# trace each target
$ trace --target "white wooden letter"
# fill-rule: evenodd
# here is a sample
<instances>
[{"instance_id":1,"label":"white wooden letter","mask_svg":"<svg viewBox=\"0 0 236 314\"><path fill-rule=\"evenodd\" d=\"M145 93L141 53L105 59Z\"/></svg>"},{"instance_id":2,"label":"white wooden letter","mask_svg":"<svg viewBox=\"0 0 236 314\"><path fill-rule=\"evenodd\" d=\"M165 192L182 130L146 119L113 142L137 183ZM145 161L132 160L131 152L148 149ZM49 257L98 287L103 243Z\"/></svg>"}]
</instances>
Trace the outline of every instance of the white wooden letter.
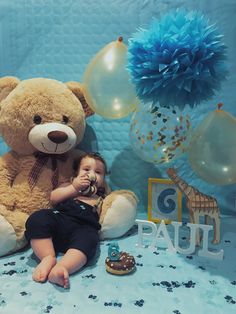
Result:
<instances>
[{"instance_id":1,"label":"white wooden letter","mask_svg":"<svg viewBox=\"0 0 236 314\"><path fill-rule=\"evenodd\" d=\"M143 237L155 237L157 232L156 224L152 222L149 221L136 219L135 221L138 225L138 241L137 246L140 247L146 247L143 244ZM145 233L143 229L145 227L149 227L147 228L151 229L151 232L147 233Z\"/></svg>"},{"instance_id":2,"label":"white wooden letter","mask_svg":"<svg viewBox=\"0 0 236 314\"><path fill-rule=\"evenodd\" d=\"M198 251L198 256L205 257L214 258L212 259L222 260L223 258L224 252L222 249L218 252L215 252L215 253L208 250L208 241L209 231L213 229L213 226L207 225L206 225L200 224L202 225L198 225L203 231L203 239L202 241L203 245L202 249Z\"/></svg>"},{"instance_id":3,"label":"white wooden letter","mask_svg":"<svg viewBox=\"0 0 236 314\"><path fill-rule=\"evenodd\" d=\"M198 225L196 224L187 223L187 227L191 228L190 229L190 243L188 248L184 249L180 248L179 245L179 227L182 226L182 223L173 221L173 222L170 223L174 226L175 231L175 235L174 244L176 250L181 254L187 254L185 255L191 254L195 251L196 237L196 231L198 227Z\"/></svg>"},{"instance_id":4,"label":"white wooden letter","mask_svg":"<svg viewBox=\"0 0 236 314\"><path fill-rule=\"evenodd\" d=\"M167 230L164 220L162 220L160 225L159 226L157 230L156 238L151 245L151 248L154 249L156 245L157 247L157 242L160 240L164 241L167 245L167 251L171 252L172 253L176 253L176 250L173 245ZM162 233L164 237L159 237L160 233Z\"/></svg>"}]
</instances>

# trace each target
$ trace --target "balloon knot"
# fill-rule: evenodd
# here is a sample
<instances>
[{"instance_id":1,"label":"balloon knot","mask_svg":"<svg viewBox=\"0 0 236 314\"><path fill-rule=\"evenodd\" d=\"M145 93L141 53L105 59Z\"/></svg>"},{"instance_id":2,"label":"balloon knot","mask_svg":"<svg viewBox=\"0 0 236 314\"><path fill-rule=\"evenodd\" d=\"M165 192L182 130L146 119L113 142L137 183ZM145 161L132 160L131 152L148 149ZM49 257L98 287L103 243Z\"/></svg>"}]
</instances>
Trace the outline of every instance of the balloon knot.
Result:
<instances>
[{"instance_id":1,"label":"balloon knot","mask_svg":"<svg viewBox=\"0 0 236 314\"><path fill-rule=\"evenodd\" d=\"M122 42L123 41L123 37L121 35L118 39L119 42Z\"/></svg>"},{"instance_id":2,"label":"balloon knot","mask_svg":"<svg viewBox=\"0 0 236 314\"><path fill-rule=\"evenodd\" d=\"M222 110L221 109L223 105L223 103L218 103L217 108L218 106L218 110Z\"/></svg>"}]
</instances>

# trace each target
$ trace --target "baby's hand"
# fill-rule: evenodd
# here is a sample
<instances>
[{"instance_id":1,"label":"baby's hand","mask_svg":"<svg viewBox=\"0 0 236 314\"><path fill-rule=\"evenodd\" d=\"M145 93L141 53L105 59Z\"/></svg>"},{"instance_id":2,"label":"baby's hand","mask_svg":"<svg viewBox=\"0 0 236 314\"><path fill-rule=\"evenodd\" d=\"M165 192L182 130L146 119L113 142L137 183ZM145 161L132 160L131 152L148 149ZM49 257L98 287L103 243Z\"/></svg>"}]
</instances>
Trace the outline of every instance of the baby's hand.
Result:
<instances>
[{"instance_id":1,"label":"baby's hand","mask_svg":"<svg viewBox=\"0 0 236 314\"><path fill-rule=\"evenodd\" d=\"M88 176L86 175L80 175L82 176L78 176L73 179L72 184L75 189L79 192L83 191L83 190L87 189L90 184L90 181Z\"/></svg>"}]
</instances>

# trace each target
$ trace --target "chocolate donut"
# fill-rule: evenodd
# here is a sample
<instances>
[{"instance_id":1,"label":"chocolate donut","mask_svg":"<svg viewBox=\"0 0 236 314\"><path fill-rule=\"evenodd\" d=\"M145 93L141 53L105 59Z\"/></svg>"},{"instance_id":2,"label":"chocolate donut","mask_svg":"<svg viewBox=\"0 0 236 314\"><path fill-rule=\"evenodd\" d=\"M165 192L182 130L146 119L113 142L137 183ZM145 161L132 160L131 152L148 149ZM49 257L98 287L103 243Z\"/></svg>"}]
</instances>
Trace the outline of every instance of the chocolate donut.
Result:
<instances>
[{"instance_id":1,"label":"chocolate donut","mask_svg":"<svg viewBox=\"0 0 236 314\"><path fill-rule=\"evenodd\" d=\"M135 269L135 260L133 256L125 252L120 252L120 256L118 260L111 260L108 256L105 261L106 267L107 272L117 275L123 275L127 274L131 272Z\"/></svg>"}]
</instances>

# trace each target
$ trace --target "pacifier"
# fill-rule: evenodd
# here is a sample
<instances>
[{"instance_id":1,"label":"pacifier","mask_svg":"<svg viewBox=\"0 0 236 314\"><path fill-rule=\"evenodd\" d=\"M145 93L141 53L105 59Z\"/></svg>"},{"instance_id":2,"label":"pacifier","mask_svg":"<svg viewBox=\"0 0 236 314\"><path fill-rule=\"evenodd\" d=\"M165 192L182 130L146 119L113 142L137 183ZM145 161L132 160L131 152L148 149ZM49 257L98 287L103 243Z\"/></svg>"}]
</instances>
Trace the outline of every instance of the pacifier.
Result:
<instances>
[{"instance_id":1,"label":"pacifier","mask_svg":"<svg viewBox=\"0 0 236 314\"><path fill-rule=\"evenodd\" d=\"M92 172L89 172L88 177L90 181L90 184L85 190L81 191L81 195L85 196L89 196L89 197L96 194L97 193L97 189L96 185L97 179L96 174Z\"/></svg>"}]
</instances>

